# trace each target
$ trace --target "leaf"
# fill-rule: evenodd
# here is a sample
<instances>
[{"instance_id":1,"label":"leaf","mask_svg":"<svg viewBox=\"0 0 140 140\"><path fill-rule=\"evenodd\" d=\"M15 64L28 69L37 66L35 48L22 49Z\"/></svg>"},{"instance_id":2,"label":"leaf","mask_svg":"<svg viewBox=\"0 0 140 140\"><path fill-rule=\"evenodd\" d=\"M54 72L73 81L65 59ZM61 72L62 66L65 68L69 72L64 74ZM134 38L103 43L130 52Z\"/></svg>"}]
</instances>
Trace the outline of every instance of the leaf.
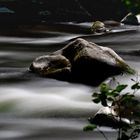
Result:
<instances>
[{"instance_id":1,"label":"leaf","mask_svg":"<svg viewBox=\"0 0 140 140\"><path fill-rule=\"evenodd\" d=\"M101 100L98 98L96 98L92 100L93 102L97 104L100 103Z\"/></svg>"},{"instance_id":2,"label":"leaf","mask_svg":"<svg viewBox=\"0 0 140 140\"><path fill-rule=\"evenodd\" d=\"M128 95L124 94L121 98L120 101L121 105L127 107L131 107L135 105L135 101L134 103L135 100L133 99L133 95Z\"/></svg>"},{"instance_id":3,"label":"leaf","mask_svg":"<svg viewBox=\"0 0 140 140\"><path fill-rule=\"evenodd\" d=\"M92 97L99 97L99 94L101 93L96 92L94 93L93 93Z\"/></svg>"},{"instance_id":4,"label":"leaf","mask_svg":"<svg viewBox=\"0 0 140 140\"><path fill-rule=\"evenodd\" d=\"M114 98L112 97L108 97L107 100L112 102L113 100L114 102Z\"/></svg>"},{"instance_id":5,"label":"leaf","mask_svg":"<svg viewBox=\"0 0 140 140\"><path fill-rule=\"evenodd\" d=\"M128 101L132 102L130 101L133 101L134 96L135 97L132 93L132 95L129 95L129 93L125 93L127 94L122 95L122 100L126 102Z\"/></svg>"},{"instance_id":6,"label":"leaf","mask_svg":"<svg viewBox=\"0 0 140 140\"><path fill-rule=\"evenodd\" d=\"M83 131L92 131L98 127L94 124L91 124L83 128Z\"/></svg>"},{"instance_id":7,"label":"leaf","mask_svg":"<svg viewBox=\"0 0 140 140\"><path fill-rule=\"evenodd\" d=\"M131 86L131 89L135 90L136 89L140 89L140 83L136 82L138 83L135 83L135 84Z\"/></svg>"},{"instance_id":8,"label":"leaf","mask_svg":"<svg viewBox=\"0 0 140 140\"><path fill-rule=\"evenodd\" d=\"M129 94L126 95L124 94L121 99L121 105L125 105L127 107L131 107L135 106L135 107L139 105L140 105L140 102L137 100L133 98L136 96L132 95L127 95Z\"/></svg>"},{"instance_id":9,"label":"leaf","mask_svg":"<svg viewBox=\"0 0 140 140\"><path fill-rule=\"evenodd\" d=\"M109 90L109 86L107 84L103 83L104 84L101 84L100 88L100 92L103 93L107 93Z\"/></svg>"},{"instance_id":10,"label":"leaf","mask_svg":"<svg viewBox=\"0 0 140 140\"><path fill-rule=\"evenodd\" d=\"M109 106L108 105L106 99L102 98L104 99L101 99L101 104L105 107Z\"/></svg>"},{"instance_id":11,"label":"leaf","mask_svg":"<svg viewBox=\"0 0 140 140\"><path fill-rule=\"evenodd\" d=\"M125 89L128 85L125 85L121 84L123 85L118 85L115 90L116 91L119 93Z\"/></svg>"},{"instance_id":12,"label":"leaf","mask_svg":"<svg viewBox=\"0 0 140 140\"><path fill-rule=\"evenodd\" d=\"M114 97L116 97L120 95L121 94L117 94L119 93L115 90L112 91L106 95Z\"/></svg>"},{"instance_id":13,"label":"leaf","mask_svg":"<svg viewBox=\"0 0 140 140\"><path fill-rule=\"evenodd\" d=\"M131 81L135 82L135 81L132 77Z\"/></svg>"}]
</instances>

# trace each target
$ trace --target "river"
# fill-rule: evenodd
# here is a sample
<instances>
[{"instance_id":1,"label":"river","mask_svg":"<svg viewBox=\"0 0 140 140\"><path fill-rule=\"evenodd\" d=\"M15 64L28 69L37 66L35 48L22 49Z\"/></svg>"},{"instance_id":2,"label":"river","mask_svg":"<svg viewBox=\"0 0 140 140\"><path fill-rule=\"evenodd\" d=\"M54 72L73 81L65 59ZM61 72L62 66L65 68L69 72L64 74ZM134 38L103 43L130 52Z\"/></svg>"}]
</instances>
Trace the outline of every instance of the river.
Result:
<instances>
[{"instance_id":1,"label":"river","mask_svg":"<svg viewBox=\"0 0 140 140\"><path fill-rule=\"evenodd\" d=\"M48 25L45 29L40 27L28 30L24 36L20 34L4 35L0 35L0 140L95 140L104 140L104 138L98 131L92 132L83 132L83 128L87 123L87 118L97 112L100 107L100 105L93 104L91 100L91 95L98 88L81 84L77 84L55 80L56 79L43 78L29 72L29 67L32 61L38 56L48 54L61 48L71 40L77 37L82 37L87 40L101 45L110 47L113 49L125 59L129 65L136 69L139 74L140 72L140 28L133 26L125 26L117 28L113 28L112 33L107 34L93 35L88 34L90 23L83 23L79 24L71 23L63 23L59 24ZM110 140L116 140L117 135L116 131L108 128L101 128ZM129 80L136 77L135 76L125 75L121 75L116 77L120 82L129 84L133 81Z\"/></svg>"}]
</instances>

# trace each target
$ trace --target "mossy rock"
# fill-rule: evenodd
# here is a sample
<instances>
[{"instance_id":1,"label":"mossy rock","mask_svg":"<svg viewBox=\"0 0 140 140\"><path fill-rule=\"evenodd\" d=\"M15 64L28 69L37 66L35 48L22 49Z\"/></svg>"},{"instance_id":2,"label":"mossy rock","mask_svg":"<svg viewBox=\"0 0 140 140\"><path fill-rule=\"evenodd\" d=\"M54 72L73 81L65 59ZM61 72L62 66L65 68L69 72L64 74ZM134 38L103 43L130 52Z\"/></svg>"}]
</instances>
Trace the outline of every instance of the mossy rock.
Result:
<instances>
[{"instance_id":1,"label":"mossy rock","mask_svg":"<svg viewBox=\"0 0 140 140\"><path fill-rule=\"evenodd\" d=\"M107 32L107 28L106 28L104 23L100 21L96 21L94 22L93 23L91 29L92 32L94 33L98 33Z\"/></svg>"}]
</instances>

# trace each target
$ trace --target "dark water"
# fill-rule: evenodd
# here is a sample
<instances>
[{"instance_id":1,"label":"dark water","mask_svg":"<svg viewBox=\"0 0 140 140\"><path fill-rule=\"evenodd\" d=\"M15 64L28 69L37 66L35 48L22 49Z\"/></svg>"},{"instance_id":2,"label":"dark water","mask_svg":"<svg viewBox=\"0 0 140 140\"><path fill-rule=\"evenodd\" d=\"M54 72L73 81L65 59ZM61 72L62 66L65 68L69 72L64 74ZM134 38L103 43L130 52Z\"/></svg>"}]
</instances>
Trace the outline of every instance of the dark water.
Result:
<instances>
[{"instance_id":1,"label":"dark water","mask_svg":"<svg viewBox=\"0 0 140 140\"><path fill-rule=\"evenodd\" d=\"M90 35L88 34L90 23L75 24L73 23L68 23L64 25L49 25L49 28L44 29L40 28L32 30L28 30L28 33L23 35L19 34L15 36L11 35L7 36L0 35L0 140L75 140L101 140L105 138L98 132L94 132L86 133L82 131L83 127L87 124L87 118L95 113L101 107L92 103L91 98L92 93L96 88L91 87L80 84L76 84L54 80L55 79L42 78L36 75L29 73L28 68L34 58L41 55L48 54L51 52L61 48L70 40L79 36L85 38L86 40L94 42L101 45L110 47L120 54L126 61L140 73L140 62L139 64L140 56L140 28L136 27L124 26L126 27L113 28L113 33L102 35ZM117 135L115 131L108 128L101 128L111 140L116 140ZM120 81L127 84L131 83L132 76L125 76L116 76Z\"/></svg>"}]
</instances>

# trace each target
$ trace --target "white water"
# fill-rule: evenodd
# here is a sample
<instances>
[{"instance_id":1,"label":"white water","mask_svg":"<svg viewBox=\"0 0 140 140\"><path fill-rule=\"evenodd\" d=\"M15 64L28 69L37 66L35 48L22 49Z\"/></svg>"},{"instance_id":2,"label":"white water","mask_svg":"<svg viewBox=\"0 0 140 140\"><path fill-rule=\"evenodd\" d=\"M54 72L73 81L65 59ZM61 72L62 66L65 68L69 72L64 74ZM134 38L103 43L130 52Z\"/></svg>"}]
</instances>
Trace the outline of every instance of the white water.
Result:
<instances>
[{"instance_id":1,"label":"white water","mask_svg":"<svg viewBox=\"0 0 140 140\"><path fill-rule=\"evenodd\" d=\"M93 91L98 89L92 87L80 84L74 84L66 82L59 81L52 79L38 77L37 75L32 74L28 73L28 67L35 57L42 55L47 54L60 48L64 46L64 42L72 38L75 38L79 34L65 33L64 32L52 37L35 38L5 37L0 37L0 106L0 140L59 140L99 140L104 139L102 135L98 132L86 133L82 131L83 127L87 124L87 118L96 113L100 106L92 103L91 98ZM88 40L100 44L104 46L108 46L114 49L121 54L122 57L133 67L140 73L139 55L131 55L126 52L139 51L140 38L139 33L131 32L129 33L123 33L97 36L93 36L83 37ZM102 129L111 140L116 140L116 134L114 130L106 129ZM121 83L125 83L130 84L132 76L118 76L117 78Z\"/></svg>"}]
</instances>

